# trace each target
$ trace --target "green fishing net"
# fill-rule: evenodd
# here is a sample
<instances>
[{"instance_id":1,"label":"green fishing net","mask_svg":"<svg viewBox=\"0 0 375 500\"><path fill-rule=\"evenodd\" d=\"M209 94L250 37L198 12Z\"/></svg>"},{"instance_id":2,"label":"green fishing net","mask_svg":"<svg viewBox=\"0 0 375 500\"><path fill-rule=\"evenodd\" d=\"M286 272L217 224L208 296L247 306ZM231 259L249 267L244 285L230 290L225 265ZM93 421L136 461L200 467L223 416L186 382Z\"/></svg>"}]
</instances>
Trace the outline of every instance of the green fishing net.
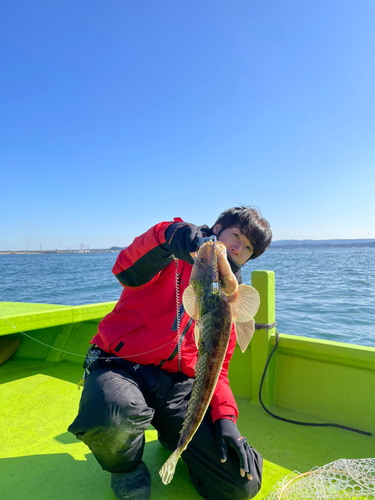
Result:
<instances>
[{"instance_id":1,"label":"green fishing net","mask_svg":"<svg viewBox=\"0 0 375 500\"><path fill-rule=\"evenodd\" d=\"M296 472L285 477L274 486L270 493L264 500L336 500L340 499L347 500L375 500L375 458L369 458L367 459L340 459L325 465L321 467L317 467L308 472L302 473Z\"/></svg>"}]
</instances>

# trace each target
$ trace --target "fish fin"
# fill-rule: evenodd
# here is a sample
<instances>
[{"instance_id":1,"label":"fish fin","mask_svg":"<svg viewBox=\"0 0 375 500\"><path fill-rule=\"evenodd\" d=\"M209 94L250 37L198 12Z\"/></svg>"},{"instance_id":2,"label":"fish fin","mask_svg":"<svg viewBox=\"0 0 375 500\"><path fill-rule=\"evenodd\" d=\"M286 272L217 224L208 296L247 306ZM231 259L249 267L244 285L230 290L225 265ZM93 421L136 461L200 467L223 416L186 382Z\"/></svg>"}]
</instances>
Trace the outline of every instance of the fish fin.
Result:
<instances>
[{"instance_id":1,"label":"fish fin","mask_svg":"<svg viewBox=\"0 0 375 500\"><path fill-rule=\"evenodd\" d=\"M198 349L199 343L200 331L199 326L196 321L196 323L194 329L194 337L196 346Z\"/></svg>"},{"instance_id":2,"label":"fish fin","mask_svg":"<svg viewBox=\"0 0 375 500\"><path fill-rule=\"evenodd\" d=\"M255 328L255 322L253 318L247 322L235 322L235 326L237 342L242 352L246 352L245 351L249 344L253 335Z\"/></svg>"},{"instance_id":3,"label":"fish fin","mask_svg":"<svg viewBox=\"0 0 375 500\"><path fill-rule=\"evenodd\" d=\"M233 321L238 322L247 322L253 318L256 314L259 308L260 304L260 300L259 295L256 289L252 287L247 285L241 284L238 289L229 300L230 305L232 313Z\"/></svg>"},{"instance_id":4,"label":"fish fin","mask_svg":"<svg viewBox=\"0 0 375 500\"><path fill-rule=\"evenodd\" d=\"M161 476L162 481L165 485L169 484L173 478L175 472L176 466L180 456L180 451L178 447L171 455L161 468L159 472L160 478Z\"/></svg>"},{"instance_id":5,"label":"fish fin","mask_svg":"<svg viewBox=\"0 0 375 500\"><path fill-rule=\"evenodd\" d=\"M199 317L199 302L193 288L190 284L185 290L183 294L182 300L185 310L190 317L194 319L198 319Z\"/></svg>"},{"instance_id":6,"label":"fish fin","mask_svg":"<svg viewBox=\"0 0 375 500\"><path fill-rule=\"evenodd\" d=\"M197 362L195 366L195 374L197 377L197 374L203 370L207 362L207 358L208 354L206 353L202 354L204 355L199 356Z\"/></svg>"},{"instance_id":7,"label":"fish fin","mask_svg":"<svg viewBox=\"0 0 375 500\"><path fill-rule=\"evenodd\" d=\"M195 321L194 335L195 339L196 346L198 347L200 338L206 338L211 336L212 326L212 313L208 313L203 316Z\"/></svg>"},{"instance_id":8,"label":"fish fin","mask_svg":"<svg viewBox=\"0 0 375 500\"><path fill-rule=\"evenodd\" d=\"M212 341L213 316L214 315L210 312L201 317L198 321L199 327L199 331L200 339L207 343L208 342Z\"/></svg>"}]
</instances>

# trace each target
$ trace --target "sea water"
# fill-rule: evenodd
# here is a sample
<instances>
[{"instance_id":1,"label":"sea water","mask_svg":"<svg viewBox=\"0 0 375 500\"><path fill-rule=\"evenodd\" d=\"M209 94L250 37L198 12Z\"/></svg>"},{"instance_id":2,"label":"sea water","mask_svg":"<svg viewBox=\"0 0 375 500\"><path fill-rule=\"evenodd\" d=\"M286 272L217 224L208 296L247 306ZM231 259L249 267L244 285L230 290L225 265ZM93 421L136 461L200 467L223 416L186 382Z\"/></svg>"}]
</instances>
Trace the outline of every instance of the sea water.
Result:
<instances>
[{"instance_id":1,"label":"sea water","mask_svg":"<svg viewBox=\"0 0 375 500\"><path fill-rule=\"evenodd\" d=\"M278 332L375 347L375 249L364 248L270 249L260 257L244 266L242 273L244 284L251 284L251 271L256 270L271 270L275 272L276 301L276 318ZM72 305L76 305L110 301L116 301L123 289L111 272L117 253L103 253L79 253L13 254L0 255L0 301L13 302L27 302Z\"/></svg>"}]
</instances>

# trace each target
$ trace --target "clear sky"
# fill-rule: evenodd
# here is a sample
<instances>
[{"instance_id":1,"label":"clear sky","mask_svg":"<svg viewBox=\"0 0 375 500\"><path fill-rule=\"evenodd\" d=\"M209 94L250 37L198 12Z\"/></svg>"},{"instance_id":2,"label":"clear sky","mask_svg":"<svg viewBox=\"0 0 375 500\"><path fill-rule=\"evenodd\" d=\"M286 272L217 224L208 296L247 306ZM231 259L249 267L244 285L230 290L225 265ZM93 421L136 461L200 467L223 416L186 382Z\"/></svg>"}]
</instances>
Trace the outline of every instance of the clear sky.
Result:
<instances>
[{"instance_id":1,"label":"clear sky","mask_svg":"<svg viewBox=\"0 0 375 500\"><path fill-rule=\"evenodd\" d=\"M212 224L223 210L241 204L258 206L271 225L275 239L375 238L375 0L124 0L98 1L4 0L0 8L1 189L0 204L0 250L79 248L81 244L94 248L126 245L153 224L178 216L196 224Z\"/></svg>"}]
</instances>

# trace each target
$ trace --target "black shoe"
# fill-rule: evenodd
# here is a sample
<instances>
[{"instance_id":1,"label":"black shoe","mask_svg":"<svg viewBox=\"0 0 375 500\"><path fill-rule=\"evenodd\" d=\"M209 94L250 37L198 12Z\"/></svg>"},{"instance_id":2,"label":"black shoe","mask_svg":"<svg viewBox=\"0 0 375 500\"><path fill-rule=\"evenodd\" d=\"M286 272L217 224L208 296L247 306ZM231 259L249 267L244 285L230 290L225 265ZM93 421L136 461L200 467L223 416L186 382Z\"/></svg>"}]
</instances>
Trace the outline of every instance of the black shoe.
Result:
<instances>
[{"instance_id":1,"label":"black shoe","mask_svg":"<svg viewBox=\"0 0 375 500\"><path fill-rule=\"evenodd\" d=\"M111 473L111 487L115 495L118 500L148 500L151 494L151 477L146 465L142 462L133 470L126 473Z\"/></svg>"},{"instance_id":2,"label":"black shoe","mask_svg":"<svg viewBox=\"0 0 375 500\"><path fill-rule=\"evenodd\" d=\"M169 445L163 438L160 434L159 432L158 435L158 440L161 445L168 450L173 451L175 450L175 448Z\"/></svg>"}]
</instances>

